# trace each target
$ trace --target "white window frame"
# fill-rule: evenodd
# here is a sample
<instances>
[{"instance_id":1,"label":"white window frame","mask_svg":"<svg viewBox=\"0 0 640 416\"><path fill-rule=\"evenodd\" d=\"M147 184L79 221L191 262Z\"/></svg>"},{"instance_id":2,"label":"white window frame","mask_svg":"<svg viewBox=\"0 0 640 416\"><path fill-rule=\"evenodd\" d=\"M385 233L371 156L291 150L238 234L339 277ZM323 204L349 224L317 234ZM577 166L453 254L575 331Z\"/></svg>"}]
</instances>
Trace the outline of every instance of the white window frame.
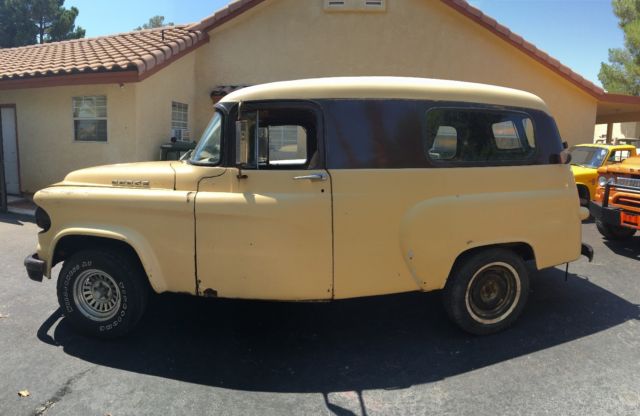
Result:
<instances>
[{"instance_id":1,"label":"white window frame","mask_svg":"<svg viewBox=\"0 0 640 416\"><path fill-rule=\"evenodd\" d=\"M178 140L190 140L189 119L189 104L176 101L172 101L171 106L171 136L174 137ZM179 115L185 116L183 120L181 116L180 120L174 116Z\"/></svg>"},{"instance_id":2,"label":"white window frame","mask_svg":"<svg viewBox=\"0 0 640 416\"><path fill-rule=\"evenodd\" d=\"M76 96L72 97L72 107L73 137L73 141L79 143L108 143L108 101L106 95L88 95L86 96ZM105 121L105 140L78 140L76 132L76 121ZM99 111L97 106L94 108L95 116L89 117L76 115L76 109L83 105L87 99L93 99L95 103L95 98L100 98L104 99L104 116L98 115Z\"/></svg>"}]
</instances>

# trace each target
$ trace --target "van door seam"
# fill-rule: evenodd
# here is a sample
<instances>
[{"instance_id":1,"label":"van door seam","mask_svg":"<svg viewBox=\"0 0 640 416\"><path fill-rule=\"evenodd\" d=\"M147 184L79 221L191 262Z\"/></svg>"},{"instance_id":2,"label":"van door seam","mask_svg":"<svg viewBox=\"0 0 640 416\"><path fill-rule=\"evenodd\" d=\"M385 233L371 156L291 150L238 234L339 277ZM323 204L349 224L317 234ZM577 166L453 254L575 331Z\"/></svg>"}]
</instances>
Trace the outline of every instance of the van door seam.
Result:
<instances>
[{"instance_id":1,"label":"van door seam","mask_svg":"<svg viewBox=\"0 0 640 416\"><path fill-rule=\"evenodd\" d=\"M217 175L207 176L200 178L197 183L193 201L193 213L194 251L194 263L195 285L196 296L201 295L199 286L200 282L198 270L197 228L197 222L196 209L198 196L200 192L200 186L202 181L208 179L219 177L225 174L228 169L224 169L221 173Z\"/></svg>"},{"instance_id":2,"label":"van door seam","mask_svg":"<svg viewBox=\"0 0 640 416\"><path fill-rule=\"evenodd\" d=\"M331 216L331 242L332 246L331 254L332 277L331 292L331 299L334 300L335 298L335 234L334 230L335 226L334 219L334 200L333 179L329 170L325 169L329 177L330 187L330 198L331 210L330 208Z\"/></svg>"}]
</instances>

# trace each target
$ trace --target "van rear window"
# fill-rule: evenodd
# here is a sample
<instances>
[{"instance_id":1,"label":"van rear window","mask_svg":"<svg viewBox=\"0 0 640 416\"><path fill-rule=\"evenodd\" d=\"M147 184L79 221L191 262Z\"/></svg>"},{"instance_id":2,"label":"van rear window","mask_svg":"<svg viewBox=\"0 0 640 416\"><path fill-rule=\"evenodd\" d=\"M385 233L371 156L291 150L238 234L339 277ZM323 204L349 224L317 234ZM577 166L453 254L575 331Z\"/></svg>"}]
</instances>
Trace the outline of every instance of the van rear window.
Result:
<instances>
[{"instance_id":1,"label":"van rear window","mask_svg":"<svg viewBox=\"0 0 640 416\"><path fill-rule=\"evenodd\" d=\"M516 163L530 161L535 154L535 130L532 120L527 114L513 111L443 108L434 108L427 112L427 130L425 148L425 152L428 158L435 161L480 164L486 164L515 162Z\"/></svg>"}]
</instances>

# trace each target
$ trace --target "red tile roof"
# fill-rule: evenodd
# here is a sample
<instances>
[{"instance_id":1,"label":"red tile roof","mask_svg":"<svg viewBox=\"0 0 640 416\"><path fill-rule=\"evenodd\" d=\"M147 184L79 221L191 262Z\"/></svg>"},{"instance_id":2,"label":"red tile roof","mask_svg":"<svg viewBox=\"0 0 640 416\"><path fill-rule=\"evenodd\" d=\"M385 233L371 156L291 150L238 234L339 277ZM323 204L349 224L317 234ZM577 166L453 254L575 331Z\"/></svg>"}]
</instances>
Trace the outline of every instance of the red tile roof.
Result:
<instances>
[{"instance_id":1,"label":"red tile roof","mask_svg":"<svg viewBox=\"0 0 640 416\"><path fill-rule=\"evenodd\" d=\"M193 30L209 31L238 16L239 15L265 1L266 0L235 0L201 21L193 24L187 27Z\"/></svg>"},{"instance_id":2,"label":"red tile roof","mask_svg":"<svg viewBox=\"0 0 640 416\"><path fill-rule=\"evenodd\" d=\"M173 60L209 40L205 32L189 30L184 26L169 27L145 30L100 37L57 42L6 49L0 49L0 81L11 80L24 80L32 78L61 75L129 71L135 71L139 76Z\"/></svg>"}]
</instances>

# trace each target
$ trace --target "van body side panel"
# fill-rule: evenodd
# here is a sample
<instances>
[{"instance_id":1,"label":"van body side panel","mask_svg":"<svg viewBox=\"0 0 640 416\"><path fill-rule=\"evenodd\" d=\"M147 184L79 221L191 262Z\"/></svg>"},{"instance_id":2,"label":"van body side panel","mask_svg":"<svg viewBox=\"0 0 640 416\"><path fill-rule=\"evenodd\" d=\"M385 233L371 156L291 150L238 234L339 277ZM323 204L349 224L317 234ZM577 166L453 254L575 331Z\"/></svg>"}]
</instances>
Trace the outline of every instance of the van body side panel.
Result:
<instances>
[{"instance_id":1,"label":"van body side panel","mask_svg":"<svg viewBox=\"0 0 640 416\"><path fill-rule=\"evenodd\" d=\"M563 149L553 118L543 112L524 108L508 108L489 105L407 100L338 100L324 102L327 137L327 165L332 176L334 223L335 298L345 298L417 290L431 290L443 288L456 258L469 249L498 244L526 244L532 248L538 268L545 268L579 258L581 241L580 214L576 187L569 166L550 163ZM535 125L535 151L521 161L502 160L462 162L432 159L427 148L427 113L434 108L497 112L506 111L526 115Z\"/></svg>"},{"instance_id":2,"label":"van body side panel","mask_svg":"<svg viewBox=\"0 0 640 416\"><path fill-rule=\"evenodd\" d=\"M532 247L538 268L548 267L577 259L580 254L580 224L576 190L568 167L563 165L517 167L385 170L331 170L334 192L335 298L345 298L417 290L431 290L443 288L456 258L468 249L496 244L525 243ZM521 189L523 181L528 184L526 192Z\"/></svg>"},{"instance_id":3,"label":"van body side panel","mask_svg":"<svg viewBox=\"0 0 640 416\"><path fill-rule=\"evenodd\" d=\"M45 233L40 233L38 254L50 267L57 243L65 236L91 236L119 240L129 244L137 253L155 292L178 292L195 294L194 235L193 219L194 199L191 192L168 189L135 189L112 187L89 187L59 186L44 189L35 195L35 203L48 212L52 219L51 228ZM50 277L50 269L46 274Z\"/></svg>"}]
</instances>

